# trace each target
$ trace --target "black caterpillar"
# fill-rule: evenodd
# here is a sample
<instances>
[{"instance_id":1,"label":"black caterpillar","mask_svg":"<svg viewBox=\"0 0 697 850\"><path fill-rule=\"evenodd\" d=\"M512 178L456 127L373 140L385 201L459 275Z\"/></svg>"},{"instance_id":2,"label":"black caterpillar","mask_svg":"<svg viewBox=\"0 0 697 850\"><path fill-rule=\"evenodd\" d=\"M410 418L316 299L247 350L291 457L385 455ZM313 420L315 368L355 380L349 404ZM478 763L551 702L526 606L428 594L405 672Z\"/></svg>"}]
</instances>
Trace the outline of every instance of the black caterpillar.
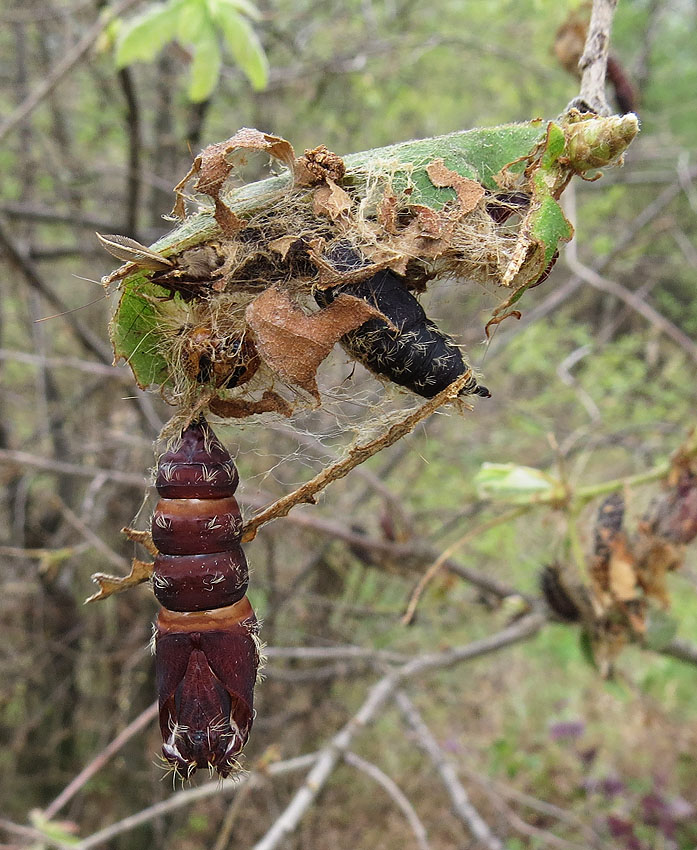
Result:
<instances>
[{"instance_id":1,"label":"black caterpillar","mask_svg":"<svg viewBox=\"0 0 697 850\"><path fill-rule=\"evenodd\" d=\"M152 539L159 552L154 563L153 584L156 597L163 606L157 618L155 636L156 674L164 758L178 774L188 777L199 767L209 767L225 777L235 768L237 756L246 743L253 721L253 692L259 660L256 617L245 594L248 582L247 562L240 544L242 524L239 507L234 495L239 479L233 460L203 418L184 429L178 448L162 455L157 468L156 486L160 497L152 519Z\"/></svg>"},{"instance_id":2,"label":"black caterpillar","mask_svg":"<svg viewBox=\"0 0 697 850\"><path fill-rule=\"evenodd\" d=\"M371 319L341 338L342 345L352 356L373 372L426 398L431 398L446 388L469 369L460 350L451 337L444 333L427 316L417 299L409 292L401 278L390 270L382 270L373 276L357 283L339 285L321 290L315 290L315 299L320 307L326 307L340 294L345 293L363 299L382 313L388 321L379 318ZM328 257L337 271L349 271L360 267L364 263L356 250L345 246L334 247ZM471 376L459 394L490 397L490 391Z\"/></svg>"}]
</instances>

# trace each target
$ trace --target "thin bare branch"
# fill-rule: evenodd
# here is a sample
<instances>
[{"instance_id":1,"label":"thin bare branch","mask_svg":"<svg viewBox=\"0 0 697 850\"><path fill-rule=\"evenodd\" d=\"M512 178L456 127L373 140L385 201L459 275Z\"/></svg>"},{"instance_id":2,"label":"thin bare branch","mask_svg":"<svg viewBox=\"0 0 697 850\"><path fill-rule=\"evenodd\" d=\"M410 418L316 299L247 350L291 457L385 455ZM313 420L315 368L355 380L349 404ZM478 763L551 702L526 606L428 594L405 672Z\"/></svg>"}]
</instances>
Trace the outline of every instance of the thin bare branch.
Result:
<instances>
[{"instance_id":1,"label":"thin bare branch","mask_svg":"<svg viewBox=\"0 0 697 850\"><path fill-rule=\"evenodd\" d=\"M395 782L376 765L360 757L352 752L345 752L344 761L368 776L381 786L393 800L404 815L409 824L421 850L429 850L428 836L425 828L413 807L406 796Z\"/></svg>"},{"instance_id":2,"label":"thin bare branch","mask_svg":"<svg viewBox=\"0 0 697 850\"><path fill-rule=\"evenodd\" d=\"M158 705L156 701L142 712L115 737L113 741L98 754L66 787L43 812L43 816L47 821L53 819L56 815L113 756L132 738L148 725L158 715Z\"/></svg>"},{"instance_id":3,"label":"thin bare branch","mask_svg":"<svg viewBox=\"0 0 697 850\"><path fill-rule=\"evenodd\" d=\"M416 745L427 754L434 766L451 800L454 811L480 845L488 850L503 850L504 844L491 830L489 826L472 804L466 791L462 785L455 769L442 750L435 737L412 702L403 691L397 690L394 696L397 705L406 722L415 734Z\"/></svg>"},{"instance_id":4,"label":"thin bare branch","mask_svg":"<svg viewBox=\"0 0 697 850\"><path fill-rule=\"evenodd\" d=\"M609 293L625 303L649 321L653 327L665 334L687 353L697 363L697 344L686 334L659 312L635 293L618 283L602 276L591 268L583 264L571 254L567 252L566 259L568 264L572 271L582 279L598 290Z\"/></svg>"},{"instance_id":5,"label":"thin bare branch","mask_svg":"<svg viewBox=\"0 0 697 850\"><path fill-rule=\"evenodd\" d=\"M569 104L586 111L588 107L598 115L610 115L611 111L608 105L605 94L605 81L612 23L618 0L593 0L591 17L583 53L579 62L579 69L582 75L579 97Z\"/></svg>"},{"instance_id":6,"label":"thin bare branch","mask_svg":"<svg viewBox=\"0 0 697 850\"><path fill-rule=\"evenodd\" d=\"M23 122L33 111L53 90L68 72L83 59L103 31L114 19L136 4L139 0L123 0L100 15L79 41L70 49L38 86L11 114L0 127L0 142L4 139L12 130Z\"/></svg>"},{"instance_id":7,"label":"thin bare branch","mask_svg":"<svg viewBox=\"0 0 697 850\"><path fill-rule=\"evenodd\" d=\"M298 512L286 518L287 521L298 527L323 534L351 545L369 550L377 556L381 556L402 564L412 564L422 566L429 564L436 560L440 554L439 550L432 546L413 541L401 543L371 537L353 531L342 524L303 512ZM515 588L489 575L464 566L448 558L443 565L445 569L486 592L501 599L513 596L526 596Z\"/></svg>"},{"instance_id":8,"label":"thin bare branch","mask_svg":"<svg viewBox=\"0 0 697 850\"><path fill-rule=\"evenodd\" d=\"M400 682L436 669L440 669L482 656L527 639L536 634L545 623L545 618L540 614L534 612L493 636L441 653L425 654L390 672L372 686L363 704L351 720L337 733L320 753L313 767L287 807L260 841L254 846L253 850L274 850L288 835L292 834L326 783L343 754L350 746L355 736L373 720Z\"/></svg>"},{"instance_id":9,"label":"thin bare branch","mask_svg":"<svg viewBox=\"0 0 697 850\"><path fill-rule=\"evenodd\" d=\"M20 451L0 449L0 463L11 463L38 468L63 475L70 475L78 477L93 478L100 474L112 482L131 487L135 487L142 490L146 482L145 476L139 474L79 465L43 457Z\"/></svg>"},{"instance_id":10,"label":"thin bare branch","mask_svg":"<svg viewBox=\"0 0 697 850\"><path fill-rule=\"evenodd\" d=\"M410 625L413 621L420 598L428 585L441 570L445 568L451 556L467 542L479 536L494 527L511 522L524 514L530 509L529 505L514 509L483 523L468 531L449 546L434 560L424 573L412 593L402 620L403 625Z\"/></svg>"},{"instance_id":11,"label":"thin bare branch","mask_svg":"<svg viewBox=\"0 0 697 850\"><path fill-rule=\"evenodd\" d=\"M239 775L227 782L217 780L206 783L201 786L180 791L168 798L95 833L76 844L71 845L72 850L90 850L157 818L202 799L234 793L250 782L257 784L260 780L260 774L253 772ZM318 759L317 752L282 761L276 762L264 767L261 774L273 777L306 769ZM51 843L50 839L45 839L47 844Z\"/></svg>"},{"instance_id":12,"label":"thin bare branch","mask_svg":"<svg viewBox=\"0 0 697 850\"><path fill-rule=\"evenodd\" d=\"M381 450L387 448L414 430L418 424L435 412L442 406L456 400L459 392L471 377L469 369L464 374L434 397L419 407L412 410L392 424L385 432L366 442L354 444L348 451L345 457L324 469L317 475L291 493L283 497L250 519L243 528L242 541L246 542L254 539L259 528L268 522L286 516L293 507L299 504L315 502L315 496L331 483L344 477L353 469Z\"/></svg>"}]
</instances>

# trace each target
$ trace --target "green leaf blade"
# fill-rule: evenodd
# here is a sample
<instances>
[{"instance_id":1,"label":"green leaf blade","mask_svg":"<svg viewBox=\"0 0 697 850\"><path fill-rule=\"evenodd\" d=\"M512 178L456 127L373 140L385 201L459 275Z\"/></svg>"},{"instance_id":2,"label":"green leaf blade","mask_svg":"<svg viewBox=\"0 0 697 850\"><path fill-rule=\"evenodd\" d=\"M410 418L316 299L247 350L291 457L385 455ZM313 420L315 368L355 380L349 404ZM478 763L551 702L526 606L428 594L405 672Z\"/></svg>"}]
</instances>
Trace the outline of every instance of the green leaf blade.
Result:
<instances>
[{"instance_id":1,"label":"green leaf blade","mask_svg":"<svg viewBox=\"0 0 697 850\"><path fill-rule=\"evenodd\" d=\"M232 4L225 4L220 7L216 20L222 30L223 36L232 56L255 90L263 90L268 83L269 67L268 61L258 36L249 22L237 12Z\"/></svg>"},{"instance_id":2,"label":"green leaf blade","mask_svg":"<svg viewBox=\"0 0 697 850\"><path fill-rule=\"evenodd\" d=\"M148 7L140 14L124 24L117 38L115 60L118 69L123 68L137 61L151 62L164 46L176 37L178 17L177 12L170 4L157 3Z\"/></svg>"}]
</instances>

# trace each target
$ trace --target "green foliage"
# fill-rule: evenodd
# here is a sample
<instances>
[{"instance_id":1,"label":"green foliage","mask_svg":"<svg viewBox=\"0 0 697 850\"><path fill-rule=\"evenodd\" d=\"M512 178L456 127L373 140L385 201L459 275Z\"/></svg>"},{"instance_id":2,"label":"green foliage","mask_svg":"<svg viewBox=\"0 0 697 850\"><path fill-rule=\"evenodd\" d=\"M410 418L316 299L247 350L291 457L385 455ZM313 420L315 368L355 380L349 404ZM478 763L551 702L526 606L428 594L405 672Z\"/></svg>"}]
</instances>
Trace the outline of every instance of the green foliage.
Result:
<instances>
[{"instance_id":1,"label":"green foliage","mask_svg":"<svg viewBox=\"0 0 697 850\"><path fill-rule=\"evenodd\" d=\"M268 79L268 61L260 41L248 19L259 20L259 13L255 6L245 0L169 0L164 3L153 3L138 15L123 24L118 33L116 44L116 64L120 69L137 61L152 62L167 43L176 40L192 49L192 57L187 95L192 102L203 101L210 97L218 82L222 66L222 55L220 33L232 56L255 90L265 89Z\"/></svg>"}]
</instances>

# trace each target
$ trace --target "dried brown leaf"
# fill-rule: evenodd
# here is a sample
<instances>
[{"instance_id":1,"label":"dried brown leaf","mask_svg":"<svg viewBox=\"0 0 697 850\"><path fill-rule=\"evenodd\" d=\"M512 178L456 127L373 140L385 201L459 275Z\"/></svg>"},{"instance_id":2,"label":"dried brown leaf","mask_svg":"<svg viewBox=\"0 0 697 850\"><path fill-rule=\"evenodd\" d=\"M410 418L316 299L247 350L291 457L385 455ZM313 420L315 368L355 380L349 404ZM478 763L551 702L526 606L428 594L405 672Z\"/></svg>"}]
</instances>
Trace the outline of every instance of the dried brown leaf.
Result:
<instances>
[{"instance_id":1,"label":"dried brown leaf","mask_svg":"<svg viewBox=\"0 0 697 850\"><path fill-rule=\"evenodd\" d=\"M214 398L209 405L211 412L223 418L245 418L252 415L270 412L278 413L289 418L293 413L293 408L287 401L273 391L267 390L259 400L229 399Z\"/></svg>"},{"instance_id":2,"label":"dried brown leaf","mask_svg":"<svg viewBox=\"0 0 697 850\"><path fill-rule=\"evenodd\" d=\"M321 145L313 149L305 150L304 155L298 158L295 164L295 186L311 186L326 180L337 181L342 179L346 170L343 160L335 153L327 149L326 145Z\"/></svg>"},{"instance_id":3,"label":"dried brown leaf","mask_svg":"<svg viewBox=\"0 0 697 850\"><path fill-rule=\"evenodd\" d=\"M431 162L427 167L426 171L432 183L438 188L451 187L456 191L460 209L458 214L463 217L473 210L485 195L485 190L477 181L469 179L448 168L441 157Z\"/></svg>"},{"instance_id":4,"label":"dried brown leaf","mask_svg":"<svg viewBox=\"0 0 697 850\"><path fill-rule=\"evenodd\" d=\"M327 215L332 221L336 221L347 216L350 212L352 207L352 202L350 197L346 191L340 187L331 179L327 178L324 184L319 187L316 191L313 199L313 209L316 215Z\"/></svg>"},{"instance_id":5,"label":"dried brown leaf","mask_svg":"<svg viewBox=\"0 0 697 850\"><path fill-rule=\"evenodd\" d=\"M635 559L627 544L624 534L620 534L611 542L611 552L608 567L608 590L615 599L620 602L628 602L637 598L639 591Z\"/></svg>"},{"instance_id":6,"label":"dried brown leaf","mask_svg":"<svg viewBox=\"0 0 697 850\"><path fill-rule=\"evenodd\" d=\"M184 190L190 179L197 174L196 190L212 197L216 203L216 219L225 233L235 232L236 223L241 220L225 207L219 209L219 194L233 167L229 156L237 150L252 150L265 152L282 162L293 174L296 161L292 145L285 139L250 128L242 128L236 134L225 141L209 145L196 157L190 170L175 188L176 200L172 214L179 218L183 219L185 215Z\"/></svg>"},{"instance_id":7,"label":"dried brown leaf","mask_svg":"<svg viewBox=\"0 0 697 850\"><path fill-rule=\"evenodd\" d=\"M286 381L305 390L319 401L319 394L315 378L317 369L336 343L343 335L365 323L368 319L383 315L362 300L342 293L331 305L307 316L285 290L270 287L247 306L246 319L255 334L258 350L269 367Z\"/></svg>"}]
</instances>

